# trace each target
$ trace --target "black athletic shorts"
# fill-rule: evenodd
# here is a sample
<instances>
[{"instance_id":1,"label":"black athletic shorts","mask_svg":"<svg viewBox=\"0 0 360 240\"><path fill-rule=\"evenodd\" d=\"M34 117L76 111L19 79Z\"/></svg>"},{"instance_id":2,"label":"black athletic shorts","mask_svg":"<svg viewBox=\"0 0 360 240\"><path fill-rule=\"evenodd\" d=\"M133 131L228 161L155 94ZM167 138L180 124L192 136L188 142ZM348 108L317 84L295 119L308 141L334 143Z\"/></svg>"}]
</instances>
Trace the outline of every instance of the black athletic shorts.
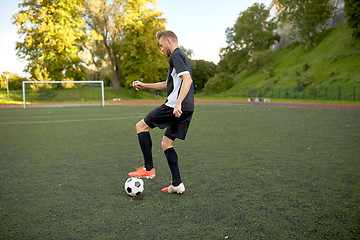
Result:
<instances>
[{"instance_id":1,"label":"black athletic shorts","mask_svg":"<svg viewBox=\"0 0 360 240\"><path fill-rule=\"evenodd\" d=\"M161 129L167 128L164 135L174 141L177 138L185 140L186 135L189 127L193 112L189 111L183 111L182 115L178 119L173 113L174 109L163 104L149 113L144 119L145 123L151 128L157 127Z\"/></svg>"}]
</instances>

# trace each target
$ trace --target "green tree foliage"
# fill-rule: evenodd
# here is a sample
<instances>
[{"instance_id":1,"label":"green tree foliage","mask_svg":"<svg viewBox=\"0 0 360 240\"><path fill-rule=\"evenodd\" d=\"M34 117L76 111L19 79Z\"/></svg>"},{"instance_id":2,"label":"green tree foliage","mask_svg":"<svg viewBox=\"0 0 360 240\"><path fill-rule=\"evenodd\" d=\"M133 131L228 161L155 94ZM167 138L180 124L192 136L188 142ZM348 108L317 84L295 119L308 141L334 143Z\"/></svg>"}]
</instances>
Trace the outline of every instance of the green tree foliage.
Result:
<instances>
[{"instance_id":1,"label":"green tree foliage","mask_svg":"<svg viewBox=\"0 0 360 240\"><path fill-rule=\"evenodd\" d=\"M2 89L6 89L7 88L7 84L6 81L10 81L8 83L10 91L11 90L18 90L22 89L22 83L23 81L27 81L27 78L23 77L21 77L17 74L12 73L8 72L3 72L3 73L0 77L0 86Z\"/></svg>"},{"instance_id":2,"label":"green tree foliage","mask_svg":"<svg viewBox=\"0 0 360 240\"><path fill-rule=\"evenodd\" d=\"M161 56L155 37L156 30L165 29L165 19L160 18L161 14L157 9L155 0L85 0L86 16L86 22L91 30L92 50L95 58L104 59L111 64L112 78L112 84L114 89L120 89L120 79L124 80L123 84L128 85L130 81L143 77L147 80L156 81L161 77L158 74L163 65L163 60L158 58ZM152 67L156 69L152 72Z\"/></svg>"},{"instance_id":3,"label":"green tree foliage","mask_svg":"<svg viewBox=\"0 0 360 240\"><path fill-rule=\"evenodd\" d=\"M23 0L18 6L22 9L15 14L13 23L18 26L18 31L22 40L16 44L17 55L21 58L27 60L28 64L25 70L32 75L36 79L35 72L37 68L45 74L49 74L49 78L53 80L61 80L64 78L71 78L75 80L83 80L84 74L80 60L77 54L79 49L86 39L85 26L82 13L82 4L83 0Z\"/></svg>"},{"instance_id":4,"label":"green tree foliage","mask_svg":"<svg viewBox=\"0 0 360 240\"><path fill-rule=\"evenodd\" d=\"M315 37L316 33L320 32L324 29L328 19L329 19L333 10L329 0L279 0L279 2L283 7L279 18L282 23L288 21L292 26L292 33L290 37L294 39L298 37L303 41L310 47L316 44Z\"/></svg>"},{"instance_id":5,"label":"green tree foliage","mask_svg":"<svg viewBox=\"0 0 360 240\"><path fill-rule=\"evenodd\" d=\"M134 23L128 26L126 30L124 39L122 40L120 53L122 58L121 71L122 72L121 81L125 86L131 86L132 82L136 80L141 80L148 83L163 81L166 79L168 64L168 59L160 50L156 37L156 32L165 28L165 19L160 18L161 13L152 9L143 9L143 13L139 14L139 19ZM140 20L142 23L138 24Z\"/></svg>"},{"instance_id":6,"label":"green tree foliage","mask_svg":"<svg viewBox=\"0 0 360 240\"><path fill-rule=\"evenodd\" d=\"M264 4L259 4L255 3L253 6L249 7L246 11L241 13L234 26L228 33L228 42L238 48L245 49L252 52L256 51L260 51L268 49L278 38L274 33L276 26L276 22L273 20L268 20L269 16L269 12Z\"/></svg>"},{"instance_id":7,"label":"green tree foliage","mask_svg":"<svg viewBox=\"0 0 360 240\"><path fill-rule=\"evenodd\" d=\"M347 21L350 27L353 28L353 34L354 38L359 39L360 39L360 1L358 0L345 0L345 11L347 15Z\"/></svg>"},{"instance_id":8,"label":"green tree foliage","mask_svg":"<svg viewBox=\"0 0 360 240\"><path fill-rule=\"evenodd\" d=\"M192 73L192 77L194 85L194 90L197 92L202 91L207 81L215 75L217 67L213 62L211 62L203 60L191 60Z\"/></svg>"},{"instance_id":9,"label":"green tree foliage","mask_svg":"<svg viewBox=\"0 0 360 240\"><path fill-rule=\"evenodd\" d=\"M205 84L204 91L207 93L218 93L227 89L231 88L234 84L234 79L232 74L226 73L218 73L220 74L215 74L214 77L210 78L208 82Z\"/></svg>"},{"instance_id":10,"label":"green tree foliage","mask_svg":"<svg viewBox=\"0 0 360 240\"><path fill-rule=\"evenodd\" d=\"M218 64L218 72L236 73L238 72L247 65L249 57L250 57L248 51L247 53L246 49L241 49L237 50L229 48L225 48L227 49L222 49L222 53L220 55L220 61Z\"/></svg>"},{"instance_id":11,"label":"green tree foliage","mask_svg":"<svg viewBox=\"0 0 360 240\"><path fill-rule=\"evenodd\" d=\"M223 70L231 72L236 72L242 65L246 65L251 56L254 52L267 50L276 40L279 40L279 36L273 32L276 28L276 21L269 18L269 12L264 4L255 3L245 11L241 12L235 24L232 28L228 28L226 31L227 42L228 46L222 50L220 66Z\"/></svg>"}]
</instances>

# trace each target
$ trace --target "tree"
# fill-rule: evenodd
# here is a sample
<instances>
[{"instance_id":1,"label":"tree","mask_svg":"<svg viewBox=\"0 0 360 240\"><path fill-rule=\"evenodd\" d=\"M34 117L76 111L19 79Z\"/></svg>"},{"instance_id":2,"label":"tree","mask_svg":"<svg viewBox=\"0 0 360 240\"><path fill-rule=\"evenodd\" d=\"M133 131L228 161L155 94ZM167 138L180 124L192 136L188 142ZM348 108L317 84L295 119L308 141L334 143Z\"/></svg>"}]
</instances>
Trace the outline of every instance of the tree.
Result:
<instances>
[{"instance_id":1,"label":"tree","mask_svg":"<svg viewBox=\"0 0 360 240\"><path fill-rule=\"evenodd\" d=\"M360 39L360 2L357 0L345 0L345 11L347 15L347 21L350 27L353 28L353 37L359 39Z\"/></svg>"},{"instance_id":2,"label":"tree","mask_svg":"<svg viewBox=\"0 0 360 240\"><path fill-rule=\"evenodd\" d=\"M316 45L315 38L314 38L317 32L320 32L324 29L328 19L330 18L333 8L330 4L330 0L278 0L283 7L279 18L281 22L289 21L292 26L291 38L296 39L297 35L309 46Z\"/></svg>"},{"instance_id":3,"label":"tree","mask_svg":"<svg viewBox=\"0 0 360 240\"><path fill-rule=\"evenodd\" d=\"M161 14L155 6L157 0L86 0L85 4L86 12L86 22L91 30L93 44L97 53L94 57L103 58L110 62L112 73L112 84L114 89L120 89L120 78L129 80L145 74L134 72L143 66L147 71L151 68L146 64L155 63L159 60L151 54L155 53L153 48L149 49L145 47L153 43L155 48L157 44L154 40L154 30L165 28L165 20L160 18ZM132 67L132 73L127 73L126 76L121 76L122 72L126 67L120 67L123 63L129 67ZM146 57L129 65L128 61L136 59L140 59L140 54L145 54ZM151 27L151 29L146 29L146 27ZM141 49L137 49L141 44ZM107 54L101 55L102 52ZM152 37L149 38L151 32ZM132 64L140 64L136 66ZM146 61L152 58L149 62Z\"/></svg>"},{"instance_id":4,"label":"tree","mask_svg":"<svg viewBox=\"0 0 360 240\"><path fill-rule=\"evenodd\" d=\"M274 19L269 19L269 12L266 8L264 4L260 4L255 3L253 6L249 7L246 11L241 13L234 26L228 33L228 42L236 44L236 47L242 49L246 49L251 52L256 51L262 51L267 49L273 44L275 40L278 40L278 36L274 32L276 27L276 23Z\"/></svg>"},{"instance_id":5,"label":"tree","mask_svg":"<svg viewBox=\"0 0 360 240\"><path fill-rule=\"evenodd\" d=\"M220 55L220 61L218 64L217 69L218 67L217 72L237 73L239 71L247 65L249 57L250 57L248 52L244 49L240 49L238 50L230 48L232 47L228 47L223 49L222 48Z\"/></svg>"},{"instance_id":6,"label":"tree","mask_svg":"<svg viewBox=\"0 0 360 240\"><path fill-rule=\"evenodd\" d=\"M22 89L22 83L23 81L27 81L27 78L23 77L21 77L17 74L12 73L8 72L3 72L3 73L0 77L0 87L4 89L8 88L7 87L7 85L6 81L8 81L8 83L9 89L14 90L18 90Z\"/></svg>"},{"instance_id":7,"label":"tree","mask_svg":"<svg viewBox=\"0 0 360 240\"><path fill-rule=\"evenodd\" d=\"M216 65L212 62L207 61L203 60L191 60L192 73L192 77L194 84L194 88L195 92L202 91L207 81L215 75L216 71Z\"/></svg>"},{"instance_id":8,"label":"tree","mask_svg":"<svg viewBox=\"0 0 360 240\"><path fill-rule=\"evenodd\" d=\"M160 50L158 42L156 38L156 33L160 30L165 29L165 19L161 18L160 19L161 13L156 11L155 12L151 9L144 9L143 13L139 14L139 18L135 23L128 26L125 32L125 36L121 44L121 48L120 52L122 60L121 68L122 74L121 79L125 86L131 86L133 81L137 80L141 80L145 82L151 83L165 80L168 66L168 59ZM143 23L138 24L139 20Z\"/></svg>"},{"instance_id":9,"label":"tree","mask_svg":"<svg viewBox=\"0 0 360 240\"><path fill-rule=\"evenodd\" d=\"M79 52L79 56L86 66L86 70L85 71L87 75L88 80L92 80L93 81L95 80L104 82L104 86L111 86L112 76L111 70L111 66L105 61L103 57L101 58L96 57L97 54L92 53L92 51L88 48L92 48L91 46L87 46L83 51ZM100 54L103 55L107 53L105 53Z\"/></svg>"},{"instance_id":10,"label":"tree","mask_svg":"<svg viewBox=\"0 0 360 240\"><path fill-rule=\"evenodd\" d=\"M36 69L40 69L41 74L49 74L49 79L61 81L65 77L77 80L83 80L84 75L80 59L77 54L82 45L86 41L85 24L82 13L82 0L24 0L18 6L22 9L13 16L14 22L19 28L18 32L22 38L22 41L16 43L17 54L20 58L25 59L29 62L25 70L32 75L36 79L35 73Z\"/></svg>"},{"instance_id":11,"label":"tree","mask_svg":"<svg viewBox=\"0 0 360 240\"><path fill-rule=\"evenodd\" d=\"M255 3L245 11L241 12L235 24L232 28L227 28L226 32L227 42L228 46L222 50L221 62L222 60L224 62L219 64L224 66L223 67L231 72L235 72L239 66L247 62L253 53L257 51L263 51L269 48L277 40L279 40L279 36L273 32L276 27L276 23L274 19L269 19L269 13L264 4ZM231 62L234 61L235 65Z\"/></svg>"}]
</instances>

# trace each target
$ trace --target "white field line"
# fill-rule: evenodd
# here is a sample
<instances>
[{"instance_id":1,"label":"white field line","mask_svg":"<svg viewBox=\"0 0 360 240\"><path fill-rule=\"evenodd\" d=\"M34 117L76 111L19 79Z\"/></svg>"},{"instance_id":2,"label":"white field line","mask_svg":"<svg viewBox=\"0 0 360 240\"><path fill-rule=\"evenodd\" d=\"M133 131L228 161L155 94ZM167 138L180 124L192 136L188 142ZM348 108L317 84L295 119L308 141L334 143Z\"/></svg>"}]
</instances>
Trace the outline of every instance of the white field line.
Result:
<instances>
[{"instance_id":1,"label":"white field line","mask_svg":"<svg viewBox=\"0 0 360 240\"><path fill-rule=\"evenodd\" d=\"M40 118L60 118L77 117L92 117L109 116L117 116L120 114L94 114L92 115L51 115L33 116L21 116L5 117L1 117L0 115L0 120L9 119L23 119ZM129 116L131 116L130 114ZM132 116L134 116L133 114Z\"/></svg>"},{"instance_id":2,"label":"white field line","mask_svg":"<svg viewBox=\"0 0 360 240\"><path fill-rule=\"evenodd\" d=\"M144 116L128 116L130 117L125 117L107 118L100 118L82 119L76 119L62 120L44 121L31 121L13 122L0 122L0 125L4 125L19 124L30 124L55 123L63 123L74 122L93 121L98 121L117 120L130 119L137 118L141 118Z\"/></svg>"}]
</instances>

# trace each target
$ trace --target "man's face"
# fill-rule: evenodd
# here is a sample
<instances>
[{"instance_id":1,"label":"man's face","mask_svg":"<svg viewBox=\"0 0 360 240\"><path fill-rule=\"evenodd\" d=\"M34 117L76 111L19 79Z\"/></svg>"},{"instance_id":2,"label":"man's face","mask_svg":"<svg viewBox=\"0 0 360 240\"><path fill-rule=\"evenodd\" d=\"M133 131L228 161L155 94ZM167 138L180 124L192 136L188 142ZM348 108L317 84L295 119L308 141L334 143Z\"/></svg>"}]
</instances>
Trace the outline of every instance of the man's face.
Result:
<instances>
[{"instance_id":1,"label":"man's face","mask_svg":"<svg viewBox=\"0 0 360 240\"><path fill-rule=\"evenodd\" d=\"M169 57L171 53L169 44L167 39L161 38L159 41L160 48L163 53L168 57Z\"/></svg>"}]
</instances>

